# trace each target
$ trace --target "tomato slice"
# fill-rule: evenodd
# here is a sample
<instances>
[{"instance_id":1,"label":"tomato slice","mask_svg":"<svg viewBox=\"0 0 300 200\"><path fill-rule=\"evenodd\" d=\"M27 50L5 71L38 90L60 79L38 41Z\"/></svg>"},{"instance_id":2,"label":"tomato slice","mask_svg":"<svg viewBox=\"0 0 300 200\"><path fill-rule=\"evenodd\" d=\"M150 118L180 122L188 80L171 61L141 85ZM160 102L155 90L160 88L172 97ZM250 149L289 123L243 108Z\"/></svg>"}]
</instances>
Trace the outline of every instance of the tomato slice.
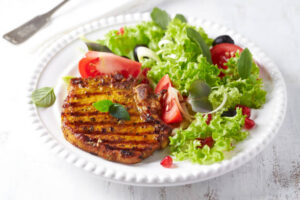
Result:
<instances>
[{"instance_id":1,"label":"tomato slice","mask_svg":"<svg viewBox=\"0 0 300 200\"><path fill-rule=\"evenodd\" d=\"M176 101L175 98L171 98L171 101L167 102L166 101L164 106L163 104L162 117L162 118L164 122L169 124L170 123L178 123L182 121L183 120L182 117L180 110L177 105L175 101Z\"/></svg>"},{"instance_id":2,"label":"tomato slice","mask_svg":"<svg viewBox=\"0 0 300 200\"><path fill-rule=\"evenodd\" d=\"M86 58L81 59L79 62L79 71L81 75L83 78L94 77L101 75L101 73L100 72L96 70L96 65L99 61L99 58L86 57Z\"/></svg>"},{"instance_id":3,"label":"tomato slice","mask_svg":"<svg viewBox=\"0 0 300 200\"><path fill-rule=\"evenodd\" d=\"M172 87L171 81L168 74L164 75L158 83L155 89L155 94L159 94L162 90L167 90L171 85Z\"/></svg>"},{"instance_id":4,"label":"tomato slice","mask_svg":"<svg viewBox=\"0 0 300 200\"><path fill-rule=\"evenodd\" d=\"M224 65L228 60L230 58L236 55L234 54L238 51L242 52L243 50L242 48L236 45L229 43L222 43L217 45L216 45L210 50L213 64L214 64L218 65L218 67L223 69L227 69L228 67Z\"/></svg>"},{"instance_id":5,"label":"tomato slice","mask_svg":"<svg viewBox=\"0 0 300 200\"><path fill-rule=\"evenodd\" d=\"M104 52L103 52L90 51L86 53L86 57L80 60L79 65L79 71L82 77L84 78L89 77L93 77L105 74L109 74L120 73L126 78L130 75L134 77L136 77L140 74L141 70L141 63L110 53Z\"/></svg>"},{"instance_id":6,"label":"tomato slice","mask_svg":"<svg viewBox=\"0 0 300 200\"><path fill-rule=\"evenodd\" d=\"M178 94L170 92L169 87L172 87L172 84L170 79L168 75L163 76L161 79L158 83L155 89L155 94L159 94L162 90L167 90L167 92L162 100L162 118L165 123L178 123L182 121L183 120L181 112L176 101L178 100L178 96L174 96Z\"/></svg>"}]
</instances>

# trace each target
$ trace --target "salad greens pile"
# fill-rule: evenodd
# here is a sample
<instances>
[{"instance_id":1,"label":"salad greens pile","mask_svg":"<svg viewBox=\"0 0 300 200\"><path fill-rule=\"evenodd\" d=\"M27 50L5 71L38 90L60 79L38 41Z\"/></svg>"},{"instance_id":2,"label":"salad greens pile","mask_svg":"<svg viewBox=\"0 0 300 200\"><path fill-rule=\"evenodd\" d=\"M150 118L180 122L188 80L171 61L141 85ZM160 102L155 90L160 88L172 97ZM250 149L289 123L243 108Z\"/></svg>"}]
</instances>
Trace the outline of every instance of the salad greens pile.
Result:
<instances>
[{"instance_id":1,"label":"salad greens pile","mask_svg":"<svg viewBox=\"0 0 300 200\"><path fill-rule=\"evenodd\" d=\"M150 58L141 60L142 64L142 68L151 68L147 76L155 85L164 75L168 74L174 87L184 96L188 96L192 85L195 81L200 80L210 87L210 92L207 98L213 109L221 105L226 94L226 101L221 109L214 113L211 122L207 123L208 115L199 112L194 114L193 120L187 128L181 128L175 129L175 135L170 137L170 145L172 153L178 160L189 160L196 163L203 164L209 164L220 161L224 159L224 153L233 149L236 143L245 139L249 133L243 129L245 121L245 116L240 108L235 107L239 104L253 108L259 108L266 102L266 92L262 88L263 84L262 80L259 76L259 68L252 58L250 51L246 48L242 53L238 52L224 64L228 69L219 69L217 65L212 64L211 56L209 49L212 45L213 39L209 38L205 31L200 27L196 27L188 24L186 18L182 14L177 14L175 18L171 19L167 13L155 7L151 13L152 21L140 23L134 26L127 26L123 27L122 34L117 30L113 30L107 33L102 40L95 41L97 44L106 46L115 54L134 59L134 50L137 45L142 45L146 46L154 52L158 56L160 60L155 60ZM212 137L214 144L212 147L206 145L200 149L201 143L199 139L208 137ZM237 114L231 117L222 116L223 112L230 109L235 109ZM221 73L225 74L221 79L219 75Z\"/></svg>"}]
</instances>

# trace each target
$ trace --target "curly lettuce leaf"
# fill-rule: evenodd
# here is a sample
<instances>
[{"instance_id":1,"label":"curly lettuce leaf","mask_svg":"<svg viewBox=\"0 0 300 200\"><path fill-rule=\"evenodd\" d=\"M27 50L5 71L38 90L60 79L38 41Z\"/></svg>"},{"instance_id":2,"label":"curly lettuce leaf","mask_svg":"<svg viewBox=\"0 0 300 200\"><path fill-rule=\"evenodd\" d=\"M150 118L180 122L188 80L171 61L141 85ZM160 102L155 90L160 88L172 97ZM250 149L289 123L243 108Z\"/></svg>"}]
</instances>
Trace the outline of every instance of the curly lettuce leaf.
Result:
<instances>
[{"instance_id":1,"label":"curly lettuce leaf","mask_svg":"<svg viewBox=\"0 0 300 200\"><path fill-rule=\"evenodd\" d=\"M210 93L208 98L210 102L212 105L213 109L215 109L222 103L224 96L225 92L227 95L227 99L225 104L222 110L226 110L230 108L234 108L237 104L240 104L240 99L242 95L241 94L238 89L234 87L232 88L228 87L224 87L222 84L221 86L214 88L214 90Z\"/></svg>"},{"instance_id":2,"label":"curly lettuce leaf","mask_svg":"<svg viewBox=\"0 0 300 200\"><path fill-rule=\"evenodd\" d=\"M208 46L211 46L212 41L203 30L202 28L196 28L185 23L180 20L175 18L169 24L164 36L160 42L160 49L156 52L161 59L161 62L154 65L148 73L148 78L150 78L153 82L157 83L165 74L169 74L171 80L175 87L183 94L188 94L188 91L192 83L196 80L203 80L211 86L217 85L220 80L218 76L219 70L215 65L211 65L202 54L201 49L192 41L188 38L186 29L189 27L192 27L198 31Z\"/></svg>"},{"instance_id":3,"label":"curly lettuce leaf","mask_svg":"<svg viewBox=\"0 0 300 200\"><path fill-rule=\"evenodd\" d=\"M240 94L240 104L253 108L259 108L264 104L266 100L266 96L267 92L263 89L263 82L261 78L259 76L259 68L255 62L253 60L252 64L251 73L249 77L245 79L242 79L239 74L237 68L237 64L240 54L236 52L236 56L229 59L227 63L224 64L229 68L225 70L222 70L225 75L222 80L222 84L227 88L237 88Z\"/></svg>"},{"instance_id":4,"label":"curly lettuce leaf","mask_svg":"<svg viewBox=\"0 0 300 200\"><path fill-rule=\"evenodd\" d=\"M124 33L119 35L118 30L113 30L107 33L103 40L98 40L97 42L108 47L114 53L121 56L125 56L129 58L134 60L133 52L136 45L147 45L150 49L154 50L159 50L158 43L164 35L164 30L159 27L159 26L152 22L143 22L134 26L127 26L123 27L124 29Z\"/></svg>"},{"instance_id":5,"label":"curly lettuce leaf","mask_svg":"<svg viewBox=\"0 0 300 200\"><path fill-rule=\"evenodd\" d=\"M207 115L203 116L200 112L195 115L195 120L191 123L189 127L185 129L178 129L174 137L170 137L170 144L172 155L176 157L177 160L189 160L194 163L205 164L210 164L224 160L224 152L229 151L233 149L236 142L244 140L247 136L248 132L242 130L243 124L244 126L245 117L242 113L241 108L236 108L237 114L233 117L221 117L221 113L218 113L213 116L211 121L209 125L206 125ZM206 145L203 148L199 148L201 142L196 138L205 138L211 136L215 142L212 148Z\"/></svg>"}]
</instances>

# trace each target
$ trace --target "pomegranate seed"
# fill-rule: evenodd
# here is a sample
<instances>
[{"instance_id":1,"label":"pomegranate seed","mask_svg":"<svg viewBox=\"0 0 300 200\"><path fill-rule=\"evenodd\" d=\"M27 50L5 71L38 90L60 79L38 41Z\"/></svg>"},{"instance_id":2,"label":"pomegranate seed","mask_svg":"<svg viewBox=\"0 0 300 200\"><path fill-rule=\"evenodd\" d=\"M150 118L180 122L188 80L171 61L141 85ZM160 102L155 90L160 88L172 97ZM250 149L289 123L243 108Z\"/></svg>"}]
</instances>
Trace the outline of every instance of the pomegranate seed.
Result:
<instances>
[{"instance_id":1,"label":"pomegranate seed","mask_svg":"<svg viewBox=\"0 0 300 200\"><path fill-rule=\"evenodd\" d=\"M226 75L221 71L218 76L221 78L222 78Z\"/></svg>"},{"instance_id":2,"label":"pomegranate seed","mask_svg":"<svg viewBox=\"0 0 300 200\"><path fill-rule=\"evenodd\" d=\"M160 163L163 167L167 168L171 168L173 165L173 161L172 157L168 156L166 156Z\"/></svg>"},{"instance_id":3,"label":"pomegranate seed","mask_svg":"<svg viewBox=\"0 0 300 200\"><path fill-rule=\"evenodd\" d=\"M201 144L202 145L198 147L200 148L202 148L206 145L208 145L211 149L213 147L214 143L214 141L212 137L208 137L203 139L201 138L197 138L197 140L199 140Z\"/></svg>"},{"instance_id":4,"label":"pomegranate seed","mask_svg":"<svg viewBox=\"0 0 300 200\"><path fill-rule=\"evenodd\" d=\"M245 124L244 125L245 129L249 129L248 130L253 128L255 126L255 122L252 120L248 118L245 119Z\"/></svg>"},{"instance_id":5,"label":"pomegranate seed","mask_svg":"<svg viewBox=\"0 0 300 200\"><path fill-rule=\"evenodd\" d=\"M209 125L211 120L212 120L212 114L208 114L207 121L206 119L206 124Z\"/></svg>"},{"instance_id":6,"label":"pomegranate seed","mask_svg":"<svg viewBox=\"0 0 300 200\"><path fill-rule=\"evenodd\" d=\"M247 118L250 118L251 114L251 109L249 107L241 105L237 105L236 107L238 107L242 109L242 113L244 116L245 114Z\"/></svg>"},{"instance_id":7,"label":"pomegranate seed","mask_svg":"<svg viewBox=\"0 0 300 200\"><path fill-rule=\"evenodd\" d=\"M123 35L124 33L124 27L121 27L117 33L117 35L121 35L119 34Z\"/></svg>"},{"instance_id":8,"label":"pomegranate seed","mask_svg":"<svg viewBox=\"0 0 300 200\"><path fill-rule=\"evenodd\" d=\"M145 68L142 70L142 74L146 77L147 77L147 74L150 69L151 68Z\"/></svg>"}]
</instances>

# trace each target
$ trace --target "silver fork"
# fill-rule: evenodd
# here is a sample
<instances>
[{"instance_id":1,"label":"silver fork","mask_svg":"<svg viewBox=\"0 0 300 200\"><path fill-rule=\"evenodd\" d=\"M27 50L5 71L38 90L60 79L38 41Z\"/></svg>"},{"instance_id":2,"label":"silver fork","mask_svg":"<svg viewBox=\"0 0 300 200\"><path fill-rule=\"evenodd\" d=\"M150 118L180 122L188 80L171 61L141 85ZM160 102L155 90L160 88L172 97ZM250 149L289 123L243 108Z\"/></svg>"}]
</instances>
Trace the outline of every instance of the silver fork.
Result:
<instances>
[{"instance_id":1,"label":"silver fork","mask_svg":"<svg viewBox=\"0 0 300 200\"><path fill-rule=\"evenodd\" d=\"M64 0L59 4L49 11L43 14L37 16L32 19L24 24L9 32L4 35L3 34L3 38L14 44L19 44L23 42L29 38L41 29L50 19L54 12L60 8L62 6L70 0Z\"/></svg>"}]
</instances>

